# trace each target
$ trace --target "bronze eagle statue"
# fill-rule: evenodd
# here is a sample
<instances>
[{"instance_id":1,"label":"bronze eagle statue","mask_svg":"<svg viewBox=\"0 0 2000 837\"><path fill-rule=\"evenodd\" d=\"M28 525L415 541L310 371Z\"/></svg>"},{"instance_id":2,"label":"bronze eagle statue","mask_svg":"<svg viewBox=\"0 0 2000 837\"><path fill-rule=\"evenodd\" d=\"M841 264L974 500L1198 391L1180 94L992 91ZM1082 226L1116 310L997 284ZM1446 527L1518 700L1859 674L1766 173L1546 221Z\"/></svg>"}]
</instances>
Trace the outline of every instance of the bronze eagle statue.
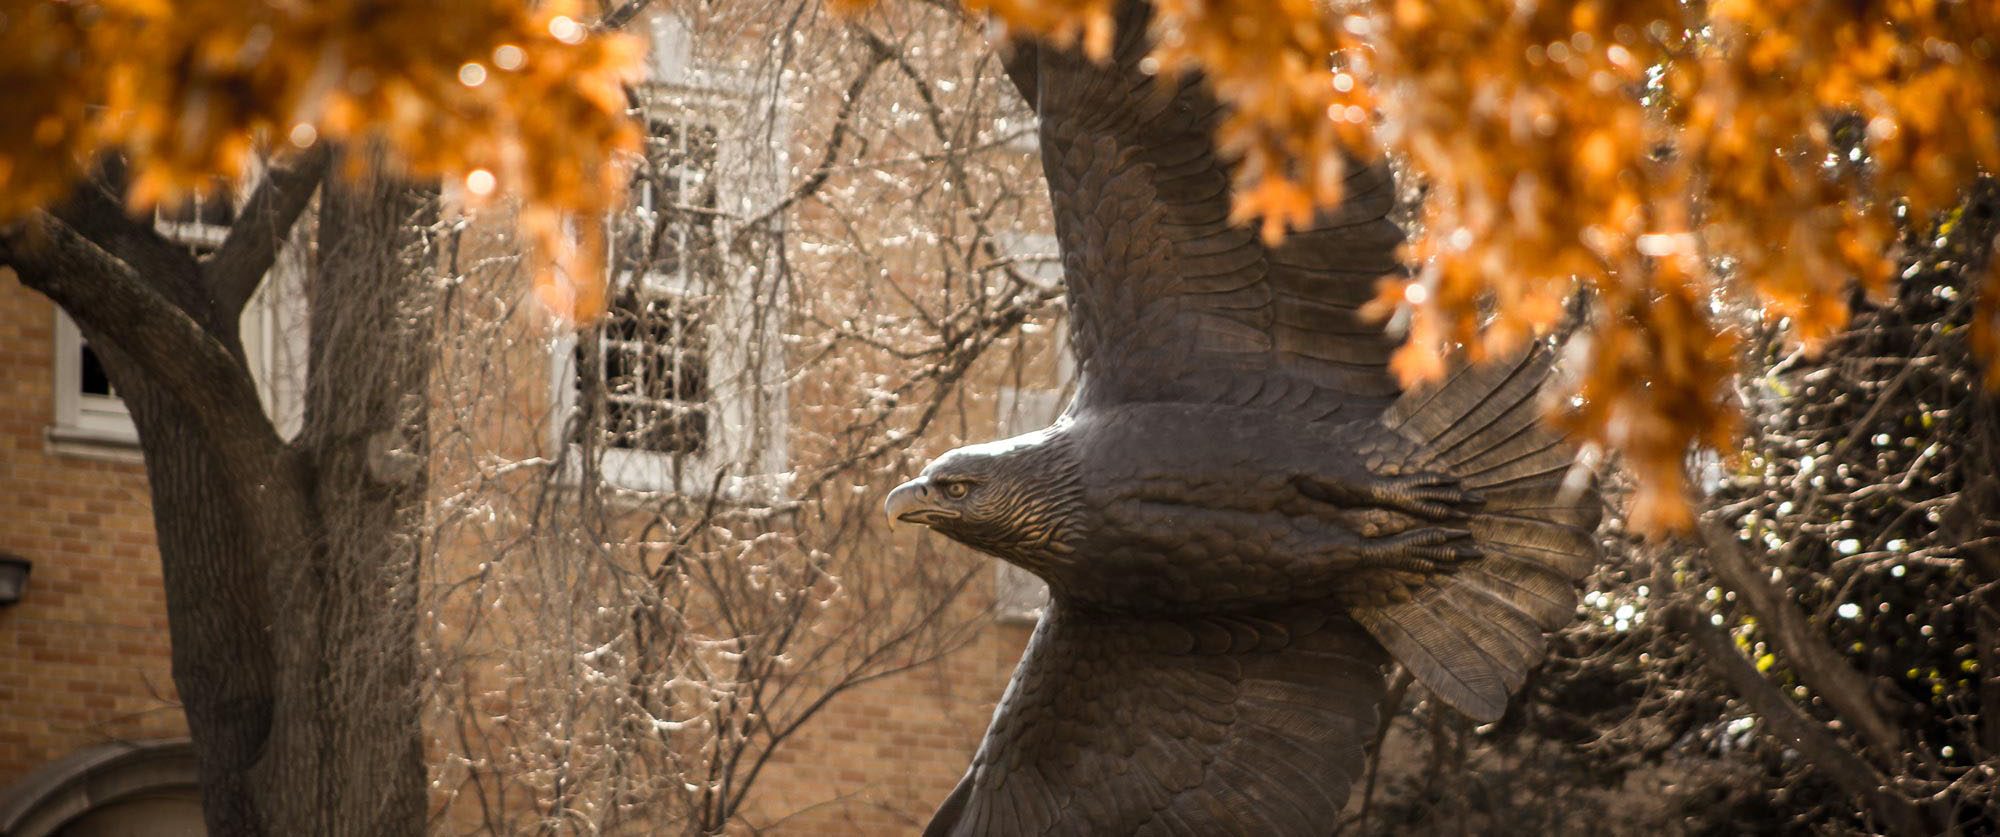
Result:
<instances>
[{"instance_id":1,"label":"bronze eagle statue","mask_svg":"<svg viewBox=\"0 0 2000 837\"><path fill-rule=\"evenodd\" d=\"M1051 600L965 777L936 813L926 835L1326 834L1336 820L1376 728L1386 661L1397 660L1434 693L1475 719L1494 720L1544 652L1544 633L1573 618L1576 581L1595 565L1598 500L1591 489L1563 491L1574 450L1537 419L1551 352L1540 348L1506 363L1460 368L1438 384L1405 391L1387 369L1395 341L1358 314L1380 277L1398 270L1394 185L1385 167L1353 165L1344 202L1273 247L1230 219L1229 168L1212 147L1220 107L1192 73L1174 79L1142 72L1148 7L1124 3L1110 61L1097 64L1075 50L1016 43L1006 70L1040 118L1040 142L1065 276L1079 387L1069 409L1046 430L948 452L889 495L886 511L1032 571L1049 583Z\"/></svg>"}]
</instances>

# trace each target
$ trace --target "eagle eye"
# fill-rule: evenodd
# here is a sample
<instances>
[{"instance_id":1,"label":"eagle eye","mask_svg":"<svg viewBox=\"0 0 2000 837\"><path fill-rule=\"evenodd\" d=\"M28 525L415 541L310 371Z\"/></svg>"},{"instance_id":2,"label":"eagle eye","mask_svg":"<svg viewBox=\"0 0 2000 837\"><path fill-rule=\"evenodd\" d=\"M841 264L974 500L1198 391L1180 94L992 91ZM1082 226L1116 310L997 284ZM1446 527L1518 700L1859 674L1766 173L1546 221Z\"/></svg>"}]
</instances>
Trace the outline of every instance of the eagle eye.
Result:
<instances>
[{"instance_id":1,"label":"eagle eye","mask_svg":"<svg viewBox=\"0 0 2000 837\"><path fill-rule=\"evenodd\" d=\"M965 481L954 481L943 484L941 489L948 498L955 499L962 499L969 492L970 484Z\"/></svg>"}]
</instances>

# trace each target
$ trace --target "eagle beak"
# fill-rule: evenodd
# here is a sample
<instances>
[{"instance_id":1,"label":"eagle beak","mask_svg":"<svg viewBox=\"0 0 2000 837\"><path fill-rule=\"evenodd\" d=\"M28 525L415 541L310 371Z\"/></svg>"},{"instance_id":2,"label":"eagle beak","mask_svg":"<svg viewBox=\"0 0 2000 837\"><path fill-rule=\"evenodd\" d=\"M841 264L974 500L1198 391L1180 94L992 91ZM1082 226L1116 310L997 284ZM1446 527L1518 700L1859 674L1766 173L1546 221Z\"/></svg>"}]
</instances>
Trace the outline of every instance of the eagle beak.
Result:
<instances>
[{"instance_id":1,"label":"eagle beak","mask_svg":"<svg viewBox=\"0 0 2000 837\"><path fill-rule=\"evenodd\" d=\"M933 505L932 486L928 478L918 477L902 484L890 493L885 502L885 510L892 522L901 521L928 523L946 513Z\"/></svg>"}]
</instances>

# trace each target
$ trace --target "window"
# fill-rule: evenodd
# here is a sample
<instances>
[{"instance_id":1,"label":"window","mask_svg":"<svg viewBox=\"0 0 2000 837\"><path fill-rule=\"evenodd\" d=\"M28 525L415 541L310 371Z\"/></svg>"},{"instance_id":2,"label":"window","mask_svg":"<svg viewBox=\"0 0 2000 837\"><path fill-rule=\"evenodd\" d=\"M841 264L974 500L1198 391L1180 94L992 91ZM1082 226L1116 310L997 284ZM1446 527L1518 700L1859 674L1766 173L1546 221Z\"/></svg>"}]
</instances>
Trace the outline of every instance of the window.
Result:
<instances>
[{"instance_id":1,"label":"window","mask_svg":"<svg viewBox=\"0 0 2000 837\"><path fill-rule=\"evenodd\" d=\"M597 365L578 357L579 374L594 374L603 392L604 413L601 427L607 446L666 454L702 454L709 444L711 301L721 275L722 261L717 242L717 133L714 126L656 118L649 121L645 157L634 173L629 210L617 221L611 262L615 284L601 332Z\"/></svg>"},{"instance_id":2,"label":"window","mask_svg":"<svg viewBox=\"0 0 2000 837\"><path fill-rule=\"evenodd\" d=\"M724 266L718 243L718 144L716 127L698 121L649 118L644 158L635 169L627 211L613 220L607 312L599 324L579 334L571 351L570 401L576 408L568 425L567 442L580 446L589 435L604 455L598 463L607 480L620 488L699 491L712 479L717 463L713 432L715 405L713 331Z\"/></svg>"},{"instance_id":3,"label":"window","mask_svg":"<svg viewBox=\"0 0 2000 837\"><path fill-rule=\"evenodd\" d=\"M287 247L244 312L240 331L247 359L265 407L284 436L294 435L302 422L305 338L302 287L304 271L303 250L295 244ZM58 308L55 331L56 410L53 424L47 432L51 447L56 452L132 460L138 436L129 412L114 388L102 362L71 319ZM209 196L192 198L178 206L155 209L154 228L169 240L186 247L199 260L218 250L233 223L238 199L248 192L219 183Z\"/></svg>"},{"instance_id":4,"label":"window","mask_svg":"<svg viewBox=\"0 0 2000 837\"><path fill-rule=\"evenodd\" d=\"M674 455L699 455L709 446L708 340L703 305L700 300L637 286L644 283L629 283L612 297L594 358L582 342L574 349L579 388L601 391L603 416L597 426L602 444L615 449ZM580 442L586 423L577 422L571 440Z\"/></svg>"},{"instance_id":5,"label":"window","mask_svg":"<svg viewBox=\"0 0 2000 837\"><path fill-rule=\"evenodd\" d=\"M629 198L631 208L616 221L613 261L614 276L643 275L655 284L678 286L685 292L711 286L721 275L722 260L717 237L719 144L717 128L709 124L655 117L649 119L644 158L636 168Z\"/></svg>"},{"instance_id":6,"label":"window","mask_svg":"<svg viewBox=\"0 0 2000 837\"><path fill-rule=\"evenodd\" d=\"M101 360L83 339L75 323L58 308L56 314L56 420L50 431L51 440L110 445L136 445L137 435L128 410L110 382Z\"/></svg>"},{"instance_id":7,"label":"window","mask_svg":"<svg viewBox=\"0 0 2000 837\"><path fill-rule=\"evenodd\" d=\"M572 478L582 478L582 457L588 456L598 478L615 489L705 495L715 485L731 499L768 498L779 492L786 436L783 401L770 369L780 368L774 324L782 318L759 318L753 313L779 301L755 253L728 250L740 220L774 194L776 151L765 147L782 132L760 133L755 141L732 141L724 127L748 121L747 97L730 93L728 84L688 62L688 30L675 19L654 22L653 73L641 93L647 131L644 156L634 168L627 209L611 220L606 313L600 321L560 340L552 368L557 437L568 449Z\"/></svg>"}]
</instances>

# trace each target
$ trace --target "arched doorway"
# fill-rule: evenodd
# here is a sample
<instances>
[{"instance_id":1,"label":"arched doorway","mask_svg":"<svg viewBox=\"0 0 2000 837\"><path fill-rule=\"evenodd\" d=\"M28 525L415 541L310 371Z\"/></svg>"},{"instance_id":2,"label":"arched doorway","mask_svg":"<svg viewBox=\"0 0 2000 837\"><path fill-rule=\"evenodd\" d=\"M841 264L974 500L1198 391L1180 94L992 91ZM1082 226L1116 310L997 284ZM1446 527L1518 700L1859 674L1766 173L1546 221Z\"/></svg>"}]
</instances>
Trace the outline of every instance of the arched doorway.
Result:
<instances>
[{"instance_id":1,"label":"arched doorway","mask_svg":"<svg viewBox=\"0 0 2000 837\"><path fill-rule=\"evenodd\" d=\"M191 747L185 739L156 741L124 742L94 746L49 763L0 792L0 835L11 837L197 837L205 835Z\"/></svg>"}]
</instances>

